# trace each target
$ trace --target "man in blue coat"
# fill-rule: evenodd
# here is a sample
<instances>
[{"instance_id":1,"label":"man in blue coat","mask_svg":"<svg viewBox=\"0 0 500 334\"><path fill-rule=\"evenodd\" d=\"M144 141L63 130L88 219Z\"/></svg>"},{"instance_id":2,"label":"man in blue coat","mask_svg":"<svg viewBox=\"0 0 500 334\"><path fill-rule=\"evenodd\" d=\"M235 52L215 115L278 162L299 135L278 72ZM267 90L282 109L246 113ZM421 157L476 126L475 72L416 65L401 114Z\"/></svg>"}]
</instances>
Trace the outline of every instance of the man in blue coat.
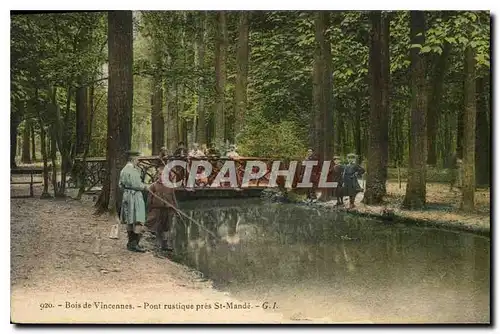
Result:
<instances>
[{"instance_id":1,"label":"man in blue coat","mask_svg":"<svg viewBox=\"0 0 500 334\"><path fill-rule=\"evenodd\" d=\"M358 177L364 174L365 170L357 163L357 156L353 153L347 154L348 164L344 166L343 177L343 186L345 195L349 196L349 208L351 209L355 208L355 198L358 193L363 191L358 181Z\"/></svg>"},{"instance_id":2,"label":"man in blue coat","mask_svg":"<svg viewBox=\"0 0 500 334\"><path fill-rule=\"evenodd\" d=\"M136 252L145 252L145 250L138 244L144 231L144 226L146 219L146 212L143 192L149 188L141 181L141 172L137 166L139 153L138 152L128 151L128 161L124 168L120 171L119 186L123 192L120 219L121 223L126 224L127 228L128 238L127 249Z\"/></svg>"}]
</instances>

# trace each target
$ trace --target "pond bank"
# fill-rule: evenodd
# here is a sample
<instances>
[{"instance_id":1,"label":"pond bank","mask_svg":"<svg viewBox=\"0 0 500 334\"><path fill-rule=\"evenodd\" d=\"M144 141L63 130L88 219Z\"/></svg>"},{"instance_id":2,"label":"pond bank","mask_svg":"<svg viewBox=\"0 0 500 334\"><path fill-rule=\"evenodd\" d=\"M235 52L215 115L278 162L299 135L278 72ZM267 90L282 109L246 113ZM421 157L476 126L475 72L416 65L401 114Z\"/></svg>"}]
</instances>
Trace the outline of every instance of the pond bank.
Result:
<instances>
[{"instance_id":1,"label":"pond bank","mask_svg":"<svg viewBox=\"0 0 500 334\"><path fill-rule=\"evenodd\" d=\"M401 204L405 195L406 183L401 184L401 189L398 183L389 181L387 185L388 196L386 198L386 204L378 206L369 206L361 203L364 194L358 194L356 201L356 208L353 210L348 210L344 208L339 208L339 210L345 210L353 214L384 221L391 224L400 223L416 226L425 226L449 229L453 230L471 232L485 236L490 236L490 189L476 190L476 210L473 212L464 212L459 209L461 194L456 188L450 191L448 184L438 183L427 183L427 208L423 210L409 210L401 209ZM332 207L335 201L333 202L322 203L319 205Z\"/></svg>"}]
</instances>

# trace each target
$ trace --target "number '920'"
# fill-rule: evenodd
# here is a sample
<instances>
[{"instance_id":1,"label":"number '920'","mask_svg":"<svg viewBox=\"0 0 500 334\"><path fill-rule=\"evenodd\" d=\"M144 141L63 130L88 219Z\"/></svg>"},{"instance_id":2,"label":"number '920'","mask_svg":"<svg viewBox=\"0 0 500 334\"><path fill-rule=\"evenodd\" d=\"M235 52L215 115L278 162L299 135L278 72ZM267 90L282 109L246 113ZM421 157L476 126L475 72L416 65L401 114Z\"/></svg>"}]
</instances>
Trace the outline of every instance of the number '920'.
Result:
<instances>
[{"instance_id":1,"label":"number '920'","mask_svg":"<svg viewBox=\"0 0 500 334\"><path fill-rule=\"evenodd\" d=\"M40 310L51 308L54 308L54 305L51 303L40 303Z\"/></svg>"}]
</instances>

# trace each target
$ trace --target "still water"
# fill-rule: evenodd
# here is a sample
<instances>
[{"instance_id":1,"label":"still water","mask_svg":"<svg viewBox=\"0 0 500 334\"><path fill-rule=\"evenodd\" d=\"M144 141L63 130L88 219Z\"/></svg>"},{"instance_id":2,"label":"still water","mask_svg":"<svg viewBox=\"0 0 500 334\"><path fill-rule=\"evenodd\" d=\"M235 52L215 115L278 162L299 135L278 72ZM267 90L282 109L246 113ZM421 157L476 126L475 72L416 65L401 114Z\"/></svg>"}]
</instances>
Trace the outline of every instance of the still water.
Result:
<instances>
[{"instance_id":1,"label":"still water","mask_svg":"<svg viewBox=\"0 0 500 334\"><path fill-rule=\"evenodd\" d=\"M175 223L175 247L183 262L199 271L212 280L218 289L226 291L239 300L276 303L276 310L289 319L334 322L377 323L450 323L489 322L490 238L462 232L454 232L431 228L420 228L402 225L390 225L332 210L287 204L252 203L248 200L245 205L214 206L213 202L203 205L201 201L194 207L182 208L205 227L186 221ZM217 234L217 238L203 228Z\"/></svg>"}]
</instances>

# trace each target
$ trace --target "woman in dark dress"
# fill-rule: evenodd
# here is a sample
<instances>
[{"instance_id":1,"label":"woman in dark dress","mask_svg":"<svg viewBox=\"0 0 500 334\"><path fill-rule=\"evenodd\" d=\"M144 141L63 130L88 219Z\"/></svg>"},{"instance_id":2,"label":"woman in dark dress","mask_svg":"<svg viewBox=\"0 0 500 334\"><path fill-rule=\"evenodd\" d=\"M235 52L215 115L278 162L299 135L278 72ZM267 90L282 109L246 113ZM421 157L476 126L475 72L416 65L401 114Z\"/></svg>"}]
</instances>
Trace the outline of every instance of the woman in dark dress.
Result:
<instances>
[{"instance_id":1,"label":"woman in dark dress","mask_svg":"<svg viewBox=\"0 0 500 334\"><path fill-rule=\"evenodd\" d=\"M335 195L337 201L336 206L340 206L344 204L343 201L343 173L344 167L341 163L341 160L340 156L334 156L333 159L333 168L332 166L333 175L332 182L337 182L337 186L334 190L334 197Z\"/></svg>"},{"instance_id":2,"label":"woman in dark dress","mask_svg":"<svg viewBox=\"0 0 500 334\"><path fill-rule=\"evenodd\" d=\"M357 162L357 158L355 154L352 153L347 155L348 164L344 166L343 181L344 195L349 196L349 208L351 209L355 207L354 201L357 193L364 191L359 184L358 180L358 176L364 175L365 171Z\"/></svg>"}]
</instances>

